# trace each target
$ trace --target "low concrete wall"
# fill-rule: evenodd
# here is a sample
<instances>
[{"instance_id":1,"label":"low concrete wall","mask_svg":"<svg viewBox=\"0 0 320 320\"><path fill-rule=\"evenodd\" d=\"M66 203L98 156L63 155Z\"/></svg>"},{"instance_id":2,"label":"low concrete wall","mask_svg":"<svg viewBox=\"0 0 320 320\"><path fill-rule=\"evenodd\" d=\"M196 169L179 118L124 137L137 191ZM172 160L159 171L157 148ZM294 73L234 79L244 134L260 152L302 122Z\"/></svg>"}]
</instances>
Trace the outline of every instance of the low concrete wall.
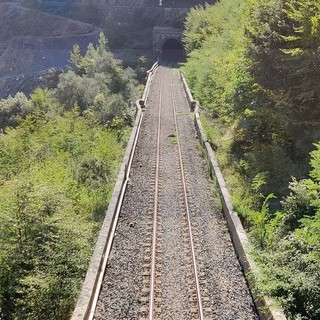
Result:
<instances>
[{"instance_id":1,"label":"low concrete wall","mask_svg":"<svg viewBox=\"0 0 320 320\"><path fill-rule=\"evenodd\" d=\"M258 295L254 287L255 285L255 280L259 272L257 265L255 263L250 256L249 252L250 248L248 237L236 212L235 212L231 203L231 198L221 171L218 164L215 154L209 142L208 141L200 119L199 108L199 103L193 99L192 95L185 79L182 73L180 73L181 78L188 102L191 109L194 113L194 120L199 140L205 151L211 177L214 177L217 181L224 214L226 219L235 250L245 275L253 296L255 304L261 320L286 320L286 316L281 308L277 307L272 299Z\"/></svg>"},{"instance_id":2,"label":"low concrete wall","mask_svg":"<svg viewBox=\"0 0 320 320\"><path fill-rule=\"evenodd\" d=\"M147 80L143 95L141 101L143 101L143 105L144 105L147 99L149 93L152 77L159 65L159 63L157 62L155 63L154 63L150 70L147 71Z\"/></svg>"},{"instance_id":3,"label":"low concrete wall","mask_svg":"<svg viewBox=\"0 0 320 320\"><path fill-rule=\"evenodd\" d=\"M148 77L144 93L142 99L136 102L136 118L120 169L113 192L103 224L98 237L94 251L86 276L82 289L75 308L71 318L71 320L89 320L93 319L95 309L104 275L104 271L107 263L113 240L114 233L117 225L119 215L121 208L124 195L127 186L129 175L142 120L143 114L141 109L145 104L145 100L149 90L152 77L158 65L156 62L148 72Z\"/></svg>"}]
</instances>

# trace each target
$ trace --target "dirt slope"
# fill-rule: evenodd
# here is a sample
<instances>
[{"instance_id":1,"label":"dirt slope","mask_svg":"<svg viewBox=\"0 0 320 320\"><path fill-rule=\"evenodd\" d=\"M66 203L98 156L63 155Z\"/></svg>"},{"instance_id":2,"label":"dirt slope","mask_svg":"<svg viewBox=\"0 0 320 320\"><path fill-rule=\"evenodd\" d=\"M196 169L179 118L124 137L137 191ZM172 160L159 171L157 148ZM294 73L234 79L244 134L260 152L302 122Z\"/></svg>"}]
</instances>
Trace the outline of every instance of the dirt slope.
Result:
<instances>
[{"instance_id":1,"label":"dirt slope","mask_svg":"<svg viewBox=\"0 0 320 320\"><path fill-rule=\"evenodd\" d=\"M92 25L26 8L17 3L11 3L0 3L0 98L6 98L9 94L14 95L18 90L23 90L27 93L31 92L37 85L45 85L46 71L53 68L58 69L64 68L68 63L69 53L74 43L78 43L84 51L89 42L96 43L101 30Z\"/></svg>"}]
</instances>

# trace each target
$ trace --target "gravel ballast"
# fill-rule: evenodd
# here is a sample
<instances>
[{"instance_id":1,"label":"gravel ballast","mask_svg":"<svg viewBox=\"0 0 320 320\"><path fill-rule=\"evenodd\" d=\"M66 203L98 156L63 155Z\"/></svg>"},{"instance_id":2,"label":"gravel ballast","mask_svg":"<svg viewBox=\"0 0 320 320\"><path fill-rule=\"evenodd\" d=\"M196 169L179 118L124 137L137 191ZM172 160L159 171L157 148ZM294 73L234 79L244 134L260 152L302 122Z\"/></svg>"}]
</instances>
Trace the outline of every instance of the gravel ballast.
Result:
<instances>
[{"instance_id":1,"label":"gravel ballast","mask_svg":"<svg viewBox=\"0 0 320 320\"><path fill-rule=\"evenodd\" d=\"M152 215L157 132L158 110L160 99L160 82L162 82L162 96L160 168L159 213L161 220L161 248L160 252L161 270L159 276L161 285L159 305L161 312L158 318L179 320L196 319L190 310L194 307L190 294L190 276L191 270L185 236L185 220L179 170L178 149L172 109L172 97L176 106L180 141L186 178L188 199L196 248L198 270L201 274L203 295L207 298L209 307L206 315L207 319L232 320L244 320L257 319L254 304L232 245L227 226L220 209L218 209L212 196L212 187L193 124L193 115L189 108L179 76L178 70L160 65L150 88L140 134L133 162L129 185L127 189L118 224L115 237L94 319L140 319L142 307L146 306L142 299L144 286L143 275L148 243L146 239L150 234L149 228Z\"/></svg>"}]
</instances>

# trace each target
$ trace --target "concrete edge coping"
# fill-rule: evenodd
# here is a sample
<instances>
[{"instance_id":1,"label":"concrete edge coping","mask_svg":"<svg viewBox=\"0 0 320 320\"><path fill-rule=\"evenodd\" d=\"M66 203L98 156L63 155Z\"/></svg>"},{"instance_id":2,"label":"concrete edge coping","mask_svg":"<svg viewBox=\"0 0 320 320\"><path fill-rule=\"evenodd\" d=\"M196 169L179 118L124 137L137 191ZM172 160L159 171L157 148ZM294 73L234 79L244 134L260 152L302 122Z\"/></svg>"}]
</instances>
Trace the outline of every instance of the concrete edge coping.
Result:
<instances>
[{"instance_id":1,"label":"concrete edge coping","mask_svg":"<svg viewBox=\"0 0 320 320\"><path fill-rule=\"evenodd\" d=\"M143 106L147 99L149 93L151 82L152 77L159 65L158 61L157 60L147 72L147 80L146 84L142 97L141 101L143 101Z\"/></svg>"},{"instance_id":2,"label":"concrete edge coping","mask_svg":"<svg viewBox=\"0 0 320 320\"><path fill-rule=\"evenodd\" d=\"M261 320L285 320L287 319L282 309L276 304L274 300L269 297L265 297L256 292L255 283L257 277L259 273L259 269L257 265L250 256L250 243L246 232L243 227L238 215L232 206L230 194L217 161L215 154L207 138L200 119L199 109L200 107L198 102L194 100L185 78L182 72L180 72L180 76L190 108L194 113L194 117L195 125L199 140L205 151L208 162L211 177L216 179L218 185L220 197L222 204L224 215L226 219L233 244L235 250L245 275L253 297L259 316Z\"/></svg>"},{"instance_id":3,"label":"concrete edge coping","mask_svg":"<svg viewBox=\"0 0 320 320\"><path fill-rule=\"evenodd\" d=\"M71 320L89 320L93 319L95 309L103 279L105 269L111 248L114 234L128 181L133 157L139 133L143 115L141 107L145 106L145 100L141 99L136 101L136 117L121 165L105 217L96 242L95 247L87 272L83 285L71 318ZM158 66L156 62L148 72L148 77L144 94L144 99L146 99L148 94L152 77Z\"/></svg>"}]
</instances>

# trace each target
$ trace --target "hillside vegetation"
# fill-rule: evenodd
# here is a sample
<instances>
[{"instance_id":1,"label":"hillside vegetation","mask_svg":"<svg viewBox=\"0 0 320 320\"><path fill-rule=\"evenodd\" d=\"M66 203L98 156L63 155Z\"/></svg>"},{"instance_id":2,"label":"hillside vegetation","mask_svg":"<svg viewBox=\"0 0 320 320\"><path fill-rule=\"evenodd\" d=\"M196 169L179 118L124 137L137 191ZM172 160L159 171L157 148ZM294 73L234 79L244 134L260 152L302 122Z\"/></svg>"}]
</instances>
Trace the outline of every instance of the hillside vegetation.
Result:
<instances>
[{"instance_id":1,"label":"hillside vegetation","mask_svg":"<svg viewBox=\"0 0 320 320\"><path fill-rule=\"evenodd\" d=\"M122 69L120 62L114 59L111 53L106 50L106 39L101 34L99 46L90 45L85 56L80 55L79 47L75 46L71 58L73 65L72 69L61 75L57 89L49 90L37 89L29 99L21 93L0 102L0 296L0 319L65 319L69 318L88 266L97 234L104 216L127 138L133 112L132 103L135 99L134 81L132 71Z\"/></svg>"},{"instance_id":2,"label":"hillside vegetation","mask_svg":"<svg viewBox=\"0 0 320 320\"><path fill-rule=\"evenodd\" d=\"M255 247L255 253L263 271L259 285L262 292L278 298L290 319L320 319L320 313L320 158L320 51L320 2L315 0L222 0L213 6L200 7L191 10L186 19L184 39L188 54L188 59L184 69L195 97L203 107L202 116L212 145L216 148L220 164L226 176L232 193L233 203L249 231Z\"/></svg>"}]
</instances>

